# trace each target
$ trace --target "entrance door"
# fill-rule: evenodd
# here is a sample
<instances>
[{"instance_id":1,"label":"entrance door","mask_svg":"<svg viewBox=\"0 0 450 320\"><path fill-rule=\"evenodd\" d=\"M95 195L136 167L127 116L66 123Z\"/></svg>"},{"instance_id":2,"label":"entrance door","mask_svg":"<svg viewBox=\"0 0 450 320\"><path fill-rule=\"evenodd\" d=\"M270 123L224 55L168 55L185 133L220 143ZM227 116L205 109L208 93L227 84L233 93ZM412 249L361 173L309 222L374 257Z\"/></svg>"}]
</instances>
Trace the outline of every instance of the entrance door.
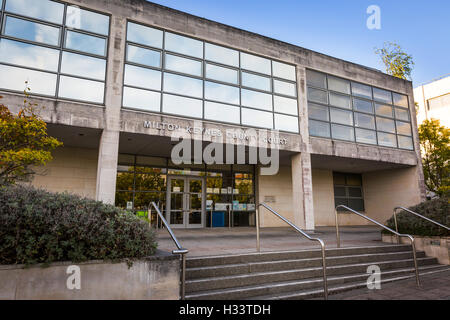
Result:
<instances>
[{"instance_id":1,"label":"entrance door","mask_svg":"<svg viewBox=\"0 0 450 320\"><path fill-rule=\"evenodd\" d=\"M198 177L185 177L173 176L168 178L167 206L168 220L171 227L178 228L199 228L203 227L204 216L205 192L205 187L204 178Z\"/></svg>"}]
</instances>

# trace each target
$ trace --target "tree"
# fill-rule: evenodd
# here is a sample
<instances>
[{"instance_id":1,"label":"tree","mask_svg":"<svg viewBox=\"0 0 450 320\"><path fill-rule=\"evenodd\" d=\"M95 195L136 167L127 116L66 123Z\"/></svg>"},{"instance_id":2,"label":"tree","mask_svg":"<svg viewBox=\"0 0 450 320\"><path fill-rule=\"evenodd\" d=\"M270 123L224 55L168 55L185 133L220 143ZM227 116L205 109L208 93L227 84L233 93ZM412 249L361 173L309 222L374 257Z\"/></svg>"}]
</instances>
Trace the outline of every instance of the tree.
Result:
<instances>
[{"instance_id":1,"label":"tree","mask_svg":"<svg viewBox=\"0 0 450 320\"><path fill-rule=\"evenodd\" d=\"M440 196L449 196L450 188L450 129L440 125L440 120L430 119L432 120L426 120L419 126L419 137L421 145L425 180L425 183L428 189Z\"/></svg>"},{"instance_id":2,"label":"tree","mask_svg":"<svg viewBox=\"0 0 450 320\"><path fill-rule=\"evenodd\" d=\"M411 78L411 73L413 69L414 65L413 58L412 56L404 52L400 45L396 43L392 42L385 42L384 47L380 49L378 48L375 49L375 53L380 56L386 68L386 72L390 75L406 80Z\"/></svg>"},{"instance_id":3,"label":"tree","mask_svg":"<svg viewBox=\"0 0 450 320\"><path fill-rule=\"evenodd\" d=\"M47 129L47 125L39 116L36 112L37 105L28 101L29 95L29 87L24 92L25 96L24 103L17 115L13 114L5 104L0 104L0 185L14 184L18 181L29 181L34 173L33 167L45 165L53 159L51 153L56 148L63 145L58 140L48 135Z\"/></svg>"}]
</instances>

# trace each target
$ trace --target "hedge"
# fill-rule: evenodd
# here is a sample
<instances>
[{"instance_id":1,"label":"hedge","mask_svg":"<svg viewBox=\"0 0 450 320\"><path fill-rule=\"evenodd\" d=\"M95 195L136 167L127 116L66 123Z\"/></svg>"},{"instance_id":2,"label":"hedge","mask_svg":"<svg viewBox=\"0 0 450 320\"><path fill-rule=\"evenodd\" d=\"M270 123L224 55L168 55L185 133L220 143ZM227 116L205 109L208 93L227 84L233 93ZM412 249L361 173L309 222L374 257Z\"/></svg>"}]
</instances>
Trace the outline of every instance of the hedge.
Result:
<instances>
[{"instance_id":1,"label":"hedge","mask_svg":"<svg viewBox=\"0 0 450 320\"><path fill-rule=\"evenodd\" d=\"M125 260L130 261L148 256L153 255L157 247L154 231L143 221L131 213L103 203L64 193L52 193L30 187L20 186L0 187L0 264L24 264L28 265L41 263L46 264L59 261L67 261L80 262L91 260Z\"/></svg>"}]
</instances>

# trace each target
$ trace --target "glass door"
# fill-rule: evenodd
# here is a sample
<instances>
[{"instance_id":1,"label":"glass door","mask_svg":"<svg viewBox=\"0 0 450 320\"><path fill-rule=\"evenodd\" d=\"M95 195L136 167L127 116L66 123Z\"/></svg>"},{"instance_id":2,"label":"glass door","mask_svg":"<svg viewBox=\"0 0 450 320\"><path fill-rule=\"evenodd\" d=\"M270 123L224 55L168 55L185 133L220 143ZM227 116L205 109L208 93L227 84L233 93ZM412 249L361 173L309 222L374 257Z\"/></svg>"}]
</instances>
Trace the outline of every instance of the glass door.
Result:
<instances>
[{"instance_id":1,"label":"glass door","mask_svg":"<svg viewBox=\"0 0 450 320\"><path fill-rule=\"evenodd\" d=\"M204 183L202 178L187 178L188 191L187 196L187 228L198 228L203 226L204 192Z\"/></svg>"},{"instance_id":2,"label":"glass door","mask_svg":"<svg viewBox=\"0 0 450 320\"><path fill-rule=\"evenodd\" d=\"M171 227L184 227L185 198L185 185L186 183L185 178L169 178L168 181L167 194L168 192L167 211L169 216L168 221Z\"/></svg>"}]
</instances>

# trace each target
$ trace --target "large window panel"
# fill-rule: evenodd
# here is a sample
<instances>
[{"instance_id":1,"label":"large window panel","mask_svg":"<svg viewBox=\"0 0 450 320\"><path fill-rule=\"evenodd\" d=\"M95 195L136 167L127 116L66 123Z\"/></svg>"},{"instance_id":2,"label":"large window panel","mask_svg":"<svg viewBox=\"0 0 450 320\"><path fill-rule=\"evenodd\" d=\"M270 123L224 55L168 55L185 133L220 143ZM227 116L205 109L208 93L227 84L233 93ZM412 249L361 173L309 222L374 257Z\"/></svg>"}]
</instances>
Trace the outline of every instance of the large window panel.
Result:
<instances>
[{"instance_id":1,"label":"large window panel","mask_svg":"<svg viewBox=\"0 0 450 320\"><path fill-rule=\"evenodd\" d=\"M310 120L309 123L309 131L311 136L330 138L330 124L325 122Z\"/></svg>"},{"instance_id":2,"label":"large window panel","mask_svg":"<svg viewBox=\"0 0 450 320\"><path fill-rule=\"evenodd\" d=\"M276 112L288 114L297 116L298 114L298 107L297 100L278 96L274 95L274 111Z\"/></svg>"},{"instance_id":3,"label":"large window panel","mask_svg":"<svg viewBox=\"0 0 450 320\"><path fill-rule=\"evenodd\" d=\"M169 70L201 77L202 75L202 62L195 60L185 58L169 54L165 54L165 69Z\"/></svg>"},{"instance_id":4,"label":"large window panel","mask_svg":"<svg viewBox=\"0 0 450 320\"><path fill-rule=\"evenodd\" d=\"M360 113L354 113L355 122L355 126L357 127L375 130L375 120L374 116L369 115Z\"/></svg>"},{"instance_id":5,"label":"large window panel","mask_svg":"<svg viewBox=\"0 0 450 320\"><path fill-rule=\"evenodd\" d=\"M409 136L413 135L412 134L411 126L410 123L398 121L396 121L397 133L398 134Z\"/></svg>"},{"instance_id":6,"label":"large window panel","mask_svg":"<svg viewBox=\"0 0 450 320\"><path fill-rule=\"evenodd\" d=\"M203 102L200 100L189 98L181 97L167 94L163 94L163 112L173 114L197 118L202 118L203 114Z\"/></svg>"},{"instance_id":7,"label":"large window panel","mask_svg":"<svg viewBox=\"0 0 450 320\"><path fill-rule=\"evenodd\" d=\"M328 76L328 89L333 91L342 92L340 93L350 94L350 81L334 77L330 76Z\"/></svg>"},{"instance_id":8,"label":"large window panel","mask_svg":"<svg viewBox=\"0 0 450 320\"><path fill-rule=\"evenodd\" d=\"M15 67L0 65L0 74L9 76L0 76L0 87L9 90L23 92L28 87L30 88L32 94L39 94L49 96L55 96L57 76L54 74L46 73ZM27 80L28 84L24 84Z\"/></svg>"},{"instance_id":9,"label":"large window panel","mask_svg":"<svg viewBox=\"0 0 450 320\"><path fill-rule=\"evenodd\" d=\"M364 112L373 114L373 103L370 101L354 98L353 101L353 109L356 111Z\"/></svg>"},{"instance_id":10,"label":"large window panel","mask_svg":"<svg viewBox=\"0 0 450 320\"><path fill-rule=\"evenodd\" d=\"M106 45L107 41L103 38L98 37L85 34L78 32L67 30L66 35L65 44L65 48L93 54L97 55L106 56Z\"/></svg>"},{"instance_id":11,"label":"large window panel","mask_svg":"<svg viewBox=\"0 0 450 320\"><path fill-rule=\"evenodd\" d=\"M239 52L231 49L220 46L214 45L209 43L205 43L205 59L211 61L226 65L234 66L235 67L239 67Z\"/></svg>"},{"instance_id":12,"label":"large window panel","mask_svg":"<svg viewBox=\"0 0 450 320\"><path fill-rule=\"evenodd\" d=\"M225 82L238 85L239 80L238 82L238 77L239 75L237 70L218 66L207 63L206 66L206 72L205 77L209 79Z\"/></svg>"},{"instance_id":13,"label":"large window panel","mask_svg":"<svg viewBox=\"0 0 450 320\"><path fill-rule=\"evenodd\" d=\"M129 65L125 65L125 71L124 84L128 85L148 89L161 90L161 72L144 68Z\"/></svg>"},{"instance_id":14,"label":"large window panel","mask_svg":"<svg viewBox=\"0 0 450 320\"><path fill-rule=\"evenodd\" d=\"M382 132L378 132L378 143L380 146L393 147L397 147L397 143L396 136L395 134L384 133Z\"/></svg>"},{"instance_id":15,"label":"large window panel","mask_svg":"<svg viewBox=\"0 0 450 320\"><path fill-rule=\"evenodd\" d=\"M314 102L322 103L324 104L328 104L328 92L326 91L313 88L308 88L308 100Z\"/></svg>"},{"instance_id":16,"label":"large window panel","mask_svg":"<svg viewBox=\"0 0 450 320\"><path fill-rule=\"evenodd\" d=\"M271 82L270 78L265 77L252 74L244 72L242 72L242 86L248 87L265 91L271 91Z\"/></svg>"},{"instance_id":17,"label":"large window panel","mask_svg":"<svg viewBox=\"0 0 450 320\"><path fill-rule=\"evenodd\" d=\"M206 101L205 104L205 116L204 114L205 119L223 122L239 124L240 122L240 108L228 105L217 103Z\"/></svg>"},{"instance_id":18,"label":"large window panel","mask_svg":"<svg viewBox=\"0 0 450 320\"><path fill-rule=\"evenodd\" d=\"M353 113L350 111L341 110L341 109L330 108L330 110L331 122L336 123L349 125L353 125Z\"/></svg>"},{"instance_id":19,"label":"large window panel","mask_svg":"<svg viewBox=\"0 0 450 320\"><path fill-rule=\"evenodd\" d=\"M192 78L173 74L165 73L164 76L164 91L178 94L190 96L198 98L203 98L203 81Z\"/></svg>"},{"instance_id":20,"label":"large window panel","mask_svg":"<svg viewBox=\"0 0 450 320\"><path fill-rule=\"evenodd\" d=\"M312 119L320 120L325 121L330 121L329 116L329 108L326 106L319 105L319 104L310 103L309 102L308 107L309 118Z\"/></svg>"},{"instance_id":21,"label":"large window panel","mask_svg":"<svg viewBox=\"0 0 450 320\"><path fill-rule=\"evenodd\" d=\"M5 39L0 39L0 62L8 63L26 67L41 69L45 71L51 71L56 72L58 69L60 51L48 48ZM6 77L5 73L2 77Z\"/></svg>"},{"instance_id":22,"label":"large window panel","mask_svg":"<svg viewBox=\"0 0 450 320\"><path fill-rule=\"evenodd\" d=\"M175 52L194 57L199 58L203 58L203 42L190 38L167 32L166 31L165 38L165 49L169 51Z\"/></svg>"},{"instance_id":23,"label":"large window panel","mask_svg":"<svg viewBox=\"0 0 450 320\"><path fill-rule=\"evenodd\" d=\"M298 117L286 116L288 115L275 114L275 129L278 130L291 132L296 133L300 132L299 131L299 122Z\"/></svg>"},{"instance_id":24,"label":"large window panel","mask_svg":"<svg viewBox=\"0 0 450 320\"><path fill-rule=\"evenodd\" d=\"M382 89L374 88L373 87L373 92L374 100L380 101L383 102L390 104L392 104L392 96L391 92Z\"/></svg>"},{"instance_id":25,"label":"large window panel","mask_svg":"<svg viewBox=\"0 0 450 320\"><path fill-rule=\"evenodd\" d=\"M211 82L205 82L205 99L234 104L239 105L239 88Z\"/></svg>"},{"instance_id":26,"label":"large window panel","mask_svg":"<svg viewBox=\"0 0 450 320\"><path fill-rule=\"evenodd\" d=\"M160 108L161 94L158 92L148 91L134 88L124 87L123 100L123 106L132 108L141 109L147 111L160 112Z\"/></svg>"},{"instance_id":27,"label":"large window panel","mask_svg":"<svg viewBox=\"0 0 450 320\"><path fill-rule=\"evenodd\" d=\"M272 111L273 107L272 106L272 95L264 93L254 91L250 90L242 89L241 94L242 101L241 102L242 106L245 106L259 109L263 110Z\"/></svg>"},{"instance_id":28,"label":"large window panel","mask_svg":"<svg viewBox=\"0 0 450 320\"><path fill-rule=\"evenodd\" d=\"M376 119L377 125L377 130L386 132L395 133L395 125L394 120L387 119L383 118L377 117L377 121Z\"/></svg>"},{"instance_id":29,"label":"large window panel","mask_svg":"<svg viewBox=\"0 0 450 320\"><path fill-rule=\"evenodd\" d=\"M352 94L355 96L361 97L369 99L372 99L372 88L369 86L358 83L353 82L351 83L352 89Z\"/></svg>"},{"instance_id":30,"label":"large window panel","mask_svg":"<svg viewBox=\"0 0 450 320\"><path fill-rule=\"evenodd\" d=\"M62 24L64 12L64 4L52 1L46 0L8 0L6 3L6 11L18 14L25 16L42 20L58 24ZM38 6L35 2L39 2Z\"/></svg>"},{"instance_id":31,"label":"large window panel","mask_svg":"<svg viewBox=\"0 0 450 320\"><path fill-rule=\"evenodd\" d=\"M398 137L398 147L402 149L413 150L414 150L413 141L411 137L399 136Z\"/></svg>"},{"instance_id":32,"label":"large window panel","mask_svg":"<svg viewBox=\"0 0 450 320\"><path fill-rule=\"evenodd\" d=\"M356 142L361 143L368 144L372 144L376 145L377 143L377 136L376 131L369 130L357 128L355 130L356 138Z\"/></svg>"},{"instance_id":33,"label":"large window panel","mask_svg":"<svg viewBox=\"0 0 450 320\"><path fill-rule=\"evenodd\" d=\"M109 16L82 9L78 7L74 6L67 6L66 26L71 28L83 30L103 35L109 35Z\"/></svg>"},{"instance_id":34,"label":"large window panel","mask_svg":"<svg viewBox=\"0 0 450 320\"><path fill-rule=\"evenodd\" d=\"M251 71L268 75L271 75L271 61L267 59L253 55L241 52L241 68L244 69Z\"/></svg>"},{"instance_id":35,"label":"large window panel","mask_svg":"<svg viewBox=\"0 0 450 320\"><path fill-rule=\"evenodd\" d=\"M354 141L355 140L354 133L354 128L352 127L343 126L343 125L332 124L331 126L332 138L334 139L350 141Z\"/></svg>"},{"instance_id":36,"label":"large window panel","mask_svg":"<svg viewBox=\"0 0 450 320\"><path fill-rule=\"evenodd\" d=\"M3 33L9 36L22 39L46 44L55 46L59 46L60 36L60 28L55 27L40 23L38 23L9 16L6 16L4 29Z\"/></svg>"},{"instance_id":37,"label":"large window panel","mask_svg":"<svg viewBox=\"0 0 450 320\"><path fill-rule=\"evenodd\" d=\"M136 43L148 46L157 48L162 49L163 43L163 31L156 29L137 24L128 21L127 30L127 40Z\"/></svg>"},{"instance_id":38,"label":"large window panel","mask_svg":"<svg viewBox=\"0 0 450 320\"><path fill-rule=\"evenodd\" d=\"M275 61L272 62L273 72L273 76L276 77L286 79L292 81L296 81L296 70L295 66L282 63Z\"/></svg>"},{"instance_id":39,"label":"large window panel","mask_svg":"<svg viewBox=\"0 0 450 320\"><path fill-rule=\"evenodd\" d=\"M331 92L329 93L330 105L347 109L351 109L352 108L351 104L351 100L350 96L338 94Z\"/></svg>"},{"instance_id":40,"label":"large window panel","mask_svg":"<svg viewBox=\"0 0 450 320\"><path fill-rule=\"evenodd\" d=\"M264 128L273 129L273 113L244 108L242 108L242 124L245 125Z\"/></svg>"},{"instance_id":41,"label":"large window panel","mask_svg":"<svg viewBox=\"0 0 450 320\"><path fill-rule=\"evenodd\" d=\"M393 99L394 105L402 107L407 108L409 107L408 98L406 95L399 94L395 93L393 93Z\"/></svg>"},{"instance_id":42,"label":"large window panel","mask_svg":"<svg viewBox=\"0 0 450 320\"><path fill-rule=\"evenodd\" d=\"M63 52L62 56L61 67L61 73L99 80L105 80L106 64L106 60L102 59L95 58L73 53L67 52Z\"/></svg>"},{"instance_id":43,"label":"large window panel","mask_svg":"<svg viewBox=\"0 0 450 320\"><path fill-rule=\"evenodd\" d=\"M409 110L407 109L396 108L398 107L395 108L395 113L396 119L406 121L410 121L410 117Z\"/></svg>"},{"instance_id":44,"label":"large window panel","mask_svg":"<svg viewBox=\"0 0 450 320\"><path fill-rule=\"evenodd\" d=\"M375 110L377 115L393 118L393 107L389 105L383 104L375 103Z\"/></svg>"},{"instance_id":45,"label":"large window panel","mask_svg":"<svg viewBox=\"0 0 450 320\"><path fill-rule=\"evenodd\" d=\"M64 76L60 76L59 93L59 97L76 100L91 102L101 104L104 102L104 83L100 82L87 80Z\"/></svg>"},{"instance_id":46,"label":"large window panel","mask_svg":"<svg viewBox=\"0 0 450 320\"><path fill-rule=\"evenodd\" d=\"M307 84L311 86L320 88L327 89L327 77L325 74L310 70L306 70L306 76Z\"/></svg>"},{"instance_id":47,"label":"large window panel","mask_svg":"<svg viewBox=\"0 0 450 320\"><path fill-rule=\"evenodd\" d=\"M274 92L280 94L288 96L296 97L297 95L297 89L295 84L294 83L290 83L278 80L274 80Z\"/></svg>"},{"instance_id":48,"label":"large window panel","mask_svg":"<svg viewBox=\"0 0 450 320\"><path fill-rule=\"evenodd\" d=\"M127 47L127 61L143 65L157 68L161 68L161 52L140 47L128 44Z\"/></svg>"}]
</instances>

